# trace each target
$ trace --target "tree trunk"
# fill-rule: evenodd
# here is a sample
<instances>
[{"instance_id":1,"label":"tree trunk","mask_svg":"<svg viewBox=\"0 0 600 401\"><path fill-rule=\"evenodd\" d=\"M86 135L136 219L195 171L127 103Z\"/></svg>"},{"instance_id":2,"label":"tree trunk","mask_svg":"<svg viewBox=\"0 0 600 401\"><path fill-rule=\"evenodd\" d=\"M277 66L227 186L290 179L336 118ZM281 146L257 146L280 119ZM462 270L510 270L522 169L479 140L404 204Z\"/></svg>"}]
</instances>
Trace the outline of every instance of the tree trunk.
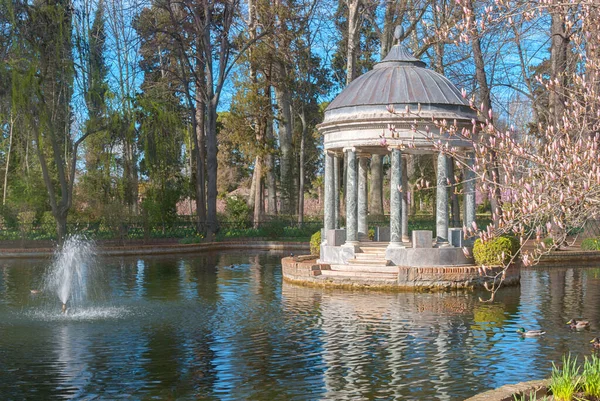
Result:
<instances>
[{"instance_id":1,"label":"tree trunk","mask_svg":"<svg viewBox=\"0 0 600 401\"><path fill-rule=\"evenodd\" d=\"M8 179L8 175L10 163L10 159L12 147L13 135L14 121L12 109L11 110L11 114L9 124L9 139L8 150L6 154L5 172L4 177L3 190L3 194L2 205L4 206L6 202L7 193Z\"/></svg>"},{"instance_id":2,"label":"tree trunk","mask_svg":"<svg viewBox=\"0 0 600 401\"><path fill-rule=\"evenodd\" d=\"M299 170L298 175L299 179L298 192L298 223L301 224L303 223L304 213L304 188L305 184L304 177L304 164L305 138L307 134L307 128L308 130L304 107L302 107L300 115L300 119L302 126L301 139L300 143L299 158Z\"/></svg>"},{"instance_id":3,"label":"tree trunk","mask_svg":"<svg viewBox=\"0 0 600 401\"><path fill-rule=\"evenodd\" d=\"M194 144L194 150L196 163L195 166L195 184L196 200L197 228L199 233L204 233L205 229L206 219L205 166L205 103L202 99L198 90L196 93L196 108L195 112L196 118L196 122Z\"/></svg>"},{"instance_id":4,"label":"tree trunk","mask_svg":"<svg viewBox=\"0 0 600 401\"><path fill-rule=\"evenodd\" d=\"M275 155L270 150L266 157L267 178L268 200L267 205L268 209L268 215L274 216L278 214L277 203L277 190L275 168ZM267 128L267 141L272 144L273 141L273 121L269 118Z\"/></svg>"},{"instance_id":5,"label":"tree trunk","mask_svg":"<svg viewBox=\"0 0 600 401\"><path fill-rule=\"evenodd\" d=\"M279 109L279 140L281 153L280 164L280 199L281 203L280 208L281 213L289 215L294 213L294 207L293 203L294 193L293 160L294 158L292 146L292 130L291 107L289 94L286 87L280 83L275 89L276 98Z\"/></svg>"},{"instance_id":6,"label":"tree trunk","mask_svg":"<svg viewBox=\"0 0 600 401\"><path fill-rule=\"evenodd\" d=\"M218 232L217 210L216 206L217 196L217 145L216 130L217 132L217 99L211 96L211 101L207 106L206 123L207 129L206 135L207 141L207 207L207 226L209 237L211 237Z\"/></svg>"},{"instance_id":7,"label":"tree trunk","mask_svg":"<svg viewBox=\"0 0 600 401\"><path fill-rule=\"evenodd\" d=\"M383 155L373 154L371 157L370 166L371 178L370 182L369 207L370 215L384 217L383 196ZM386 0L386 4L383 29L380 36L380 60L384 59L393 45L394 19L396 12L397 2L392 0Z\"/></svg>"},{"instance_id":8,"label":"tree trunk","mask_svg":"<svg viewBox=\"0 0 600 401\"><path fill-rule=\"evenodd\" d=\"M255 188L255 193L254 198L255 200L253 216L253 224L254 228L258 228L263 219L264 211L264 184L262 170L262 157L258 155L256 159L255 170L256 181Z\"/></svg>"},{"instance_id":9,"label":"tree trunk","mask_svg":"<svg viewBox=\"0 0 600 401\"><path fill-rule=\"evenodd\" d=\"M126 133L123 139L124 157L123 175L124 181L124 196L126 205L129 207L131 213L136 214L138 213L138 187L137 164L137 155L135 149L135 140L131 134L130 130L134 131L136 129L130 126L129 121L127 121Z\"/></svg>"},{"instance_id":10,"label":"tree trunk","mask_svg":"<svg viewBox=\"0 0 600 401\"><path fill-rule=\"evenodd\" d=\"M355 79L357 75L356 63L359 44L360 24L360 15L359 10L360 0L347 0L348 10L348 31L347 54L346 86Z\"/></svg>"},{"instance_id":11,"label":"tree trunk","mask_svg":"<svg viewBox=\"0 0 600 401\"><path fill-rule=\"evenodd\" d=\"M57 225L58 243L62 244L64 240L67 236L68 235L67 222L67 210L63 213L60 212L56 215L54 215Z\"/></svg>"},{"instance_id":12,"label":"tree trunk","mask_svg":"<svg viewBox=\"0 0 600 401\"><path fill-rule=\"evenodd\" d=\"M480 92L480 96L483 107L481 111L484 118L488 119L490 123L493 123L493 115L490 116L489 112L492 108L491 93L487 80L487 76L480 39L477 31L471 42L476 71L476 77ZM490 152L491 162L488 168L488 174L491 185L492 196L490 198L493 219L495 227L498 227L499 221L502 214L502 203L500 185L500 177L499 170L497 166L497 157L493 148ZM473 14L473 0L469 0L465 5Z\"/></svg>"},{"instance_id":13,"label":"tree trunk","mask_svg":"<svg viewBox=\"0 0 600 401\"><path fill-rule=\"evenodd\" d=\"M393 27L395 12L397 4L397 1L391 0L386 0L386 6L384 18L384 24L380 39L380 59L383 60L390 50L393 45L393 33L395 28Z\"/></svg>"},{"instance_id":14,"label":"tree trunk","mask_svg":"<svg viewBox=\"0 0 600 401\"><path fill-rule=\"evenodd\" d=\"M259 164L259 156L256 156L255 159L254 167L252 175L251 184L248 201L247 203L250 210L254 210L256 201L256 192L257 172L257 168L256 168Z\"/></svg>"},{"instance_id":15,"label":"tree trunk","mask_svg":"<svg viewBox=\"0 0 600 401\"><path fill-rule=\"evenodd\" d=\"M551 13L551 52L550 56L551 72L551 81L557 83L549 94L549 123L555 126L561 125L564 109L567 62L567 54L569 42L567 35L564 21L565 17L560 6L555 6Z\"/></svg>"}]
</instances>

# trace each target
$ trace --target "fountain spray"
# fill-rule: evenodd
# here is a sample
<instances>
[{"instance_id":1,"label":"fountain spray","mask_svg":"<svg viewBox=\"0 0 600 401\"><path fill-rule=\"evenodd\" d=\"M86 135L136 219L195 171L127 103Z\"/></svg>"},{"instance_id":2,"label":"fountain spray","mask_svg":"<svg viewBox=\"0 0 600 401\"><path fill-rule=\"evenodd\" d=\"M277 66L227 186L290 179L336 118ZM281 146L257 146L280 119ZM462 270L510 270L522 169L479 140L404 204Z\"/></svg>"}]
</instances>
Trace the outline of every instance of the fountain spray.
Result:
<instances>
[{"instance_id":1,"label":"fountain spray","mask_svg":"<svg viewBox=\"0 0 600 401\"><path fill-rule=\"evenodd\" d=\"M66 314L67 310L67 302L72 307L85 300L87 293L88 269L93 261L94 257L94 252L93 245L89 242L77 236L67 237L62 247L55 252L54 259L46 276L45 285L48 290L57 294L62 306L61 313Z\"/></svg>"}]
</instances>

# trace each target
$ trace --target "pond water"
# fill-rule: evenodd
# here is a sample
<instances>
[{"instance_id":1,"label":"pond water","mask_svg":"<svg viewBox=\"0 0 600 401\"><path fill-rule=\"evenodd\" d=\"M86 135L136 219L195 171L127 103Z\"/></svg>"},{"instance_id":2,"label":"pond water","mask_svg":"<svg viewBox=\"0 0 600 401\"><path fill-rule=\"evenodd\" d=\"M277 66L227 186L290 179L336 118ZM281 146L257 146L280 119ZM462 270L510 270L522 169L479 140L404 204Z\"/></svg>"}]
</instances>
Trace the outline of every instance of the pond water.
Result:
<instances>
[{"instance_id":1,"label":"pond water","mask_svg":"<svg viewBox=\"0 0 600 401\"><path fill-rule=\"evenodd\" d=\"M522 271L521 287L502 289L494 303L480 303L476 294L365 293L300 287L282 282L279 254L230 252L166 257L108 258L98 261L95 273L87 280L88 301L62 315L58 298L48 293L32 294L31 289L40 289L48 260L0 260L0 400L48 399L273 400L387 400L461 400L482 391L510 383L547 377L553 360L558 362L566 351L582 357L591 353L589 340L600 333L600 268L539 268ZM574 316L592 320L591 330L572 332L564 323ZM522 339L515 331L520 327L547 330L544 337Z\"/></svg>"}]
</instances>

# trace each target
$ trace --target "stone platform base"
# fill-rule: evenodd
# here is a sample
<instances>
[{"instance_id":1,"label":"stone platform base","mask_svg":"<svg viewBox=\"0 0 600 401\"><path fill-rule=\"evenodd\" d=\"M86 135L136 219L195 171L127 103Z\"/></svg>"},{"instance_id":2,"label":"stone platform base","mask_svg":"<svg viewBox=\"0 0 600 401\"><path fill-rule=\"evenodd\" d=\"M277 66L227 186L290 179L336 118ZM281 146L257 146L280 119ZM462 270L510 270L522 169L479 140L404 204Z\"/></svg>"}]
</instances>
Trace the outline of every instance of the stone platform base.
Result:
<instances>
[{"instance_id":1,"label":"stone platform base","mask_svg":"<svg viewBox=\"0 0 600 401\"><path fill-rule=\"evenodd\" d=\"M483 287L485 281L493 281L492 277L501 272L502 268L490 269L488 270L485 277L481 275L477 266L471 265L464 265L460 266L449 266L445 267L435 266L428 267L398 266L398 287L411 288L419 290L473 289ZM519 268L515 266L510 266L503 281L503 285L514 285L519 283L520 279L520 275Z\"/></svg>"},{"instance_id":2,"label":"stone platform base","mask_svg":"<svg viewBox=\"0 0 600 401\"><path fill-rule=\"evenodd\" d=\"M473 289L483 287L485 281L492 280L481 275L478 269L475 265L418 267L410 266L388 266L377 268L371 265L369 269L365 268L325 264L318 261L316 257L310 256L299 256L282 258L282 272L285 280L299 284L323 287L328 287L356 289L371 289L401 291L438 291L464 289ZM503 285L514 285L519 283L520 277L520 271L517 266L513 266L508 269ZM498 271L488 270L487 275L491 276Z\"/></svg>"}]
</instances>

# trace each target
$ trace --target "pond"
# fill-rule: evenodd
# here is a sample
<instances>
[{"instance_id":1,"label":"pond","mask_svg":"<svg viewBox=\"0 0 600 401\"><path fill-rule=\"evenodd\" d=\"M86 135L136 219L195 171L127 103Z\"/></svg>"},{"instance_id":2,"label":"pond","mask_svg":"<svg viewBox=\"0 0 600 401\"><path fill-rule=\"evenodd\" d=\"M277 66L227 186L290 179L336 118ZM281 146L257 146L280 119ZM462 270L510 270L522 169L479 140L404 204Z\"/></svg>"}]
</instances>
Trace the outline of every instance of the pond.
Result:
<instances>
[{"instance_id":1,"label":"pond","mask_svg":"<svg viewBox=\"0 0 600 401\"><path fill-rule=\"evenodd\" d=\"M61 315L60 302L54 294L30 292L41 287L48 260L0 260L0 399L87 399L268 400L387 400L462 400L477 393L506 384L547 377L553 360L558 362L566 351L582 357L591 353L589 340L600 333L600 268L537 268L522 271L521 287L502 289L494 303L480 303L477 294L372 293L306 288L282 282L279 253L226 252L166 257L109 258L99 260L87 281L87 302ZM574 316L592 320L591 330L572 332L564 323ZM520 327L547 330L544 337L522 339L515 331Z\"/></svg>"}]
</instances>

